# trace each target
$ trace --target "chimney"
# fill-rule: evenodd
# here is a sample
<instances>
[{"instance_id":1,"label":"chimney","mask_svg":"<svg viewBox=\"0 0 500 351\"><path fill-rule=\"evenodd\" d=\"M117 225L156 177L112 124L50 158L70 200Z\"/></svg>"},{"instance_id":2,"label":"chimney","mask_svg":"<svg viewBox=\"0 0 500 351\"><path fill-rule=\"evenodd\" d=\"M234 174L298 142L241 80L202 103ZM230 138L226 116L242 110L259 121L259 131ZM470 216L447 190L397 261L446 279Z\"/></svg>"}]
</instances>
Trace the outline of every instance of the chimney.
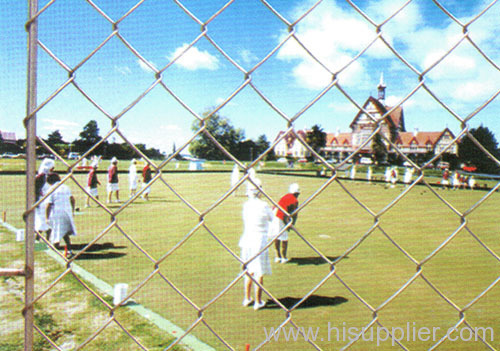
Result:
<instances>
[{"instance_id":1,"label":"chimney","mask_svg":"<svg viewBox=\"0 0 500 351\"><path fill-rule=\"evenodd\" d=\"M418 128L414 128L414 131L413 134L415 138L418 134L419 130Z\"/></svg>"}]
</instances>

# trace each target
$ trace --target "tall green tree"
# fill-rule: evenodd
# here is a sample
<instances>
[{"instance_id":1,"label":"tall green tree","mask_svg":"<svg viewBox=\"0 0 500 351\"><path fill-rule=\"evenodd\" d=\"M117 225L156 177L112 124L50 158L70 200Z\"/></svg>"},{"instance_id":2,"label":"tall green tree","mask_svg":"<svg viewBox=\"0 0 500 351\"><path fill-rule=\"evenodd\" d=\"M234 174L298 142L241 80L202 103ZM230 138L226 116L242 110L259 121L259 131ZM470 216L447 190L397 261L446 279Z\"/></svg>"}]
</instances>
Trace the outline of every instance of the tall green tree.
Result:
<instances>
[{"instance_id":1,"label":"tall green tree","mask_svg":"<svg viewBox=\"0 0 500 351\"><path fill-rule=\"evenodd\" d=\"M315 124L317 125L312 126L311 130L308 131L306 137L306 141L311 148L318 153L322 150L321 149L325 147L326 143L326 134L321 127L322 126Z\"/></svg>"},{"instance_id":2,"label":"tall green tree","mask_svg":"<svg viewBox=\"0 0 500 351\"><path fill-rule=\"evenodd\" d=\"M238 144L244 140L244 132L240 129L235 128L230 122L228 118L223 117L216 113L207 120L206 131L211 135L229 152L235 156L238 152ZM228 156L221 151L208 136L206 133L202 133L190 144L189 149L191 154L199 158L203 158L209 160L219 160L228 159ZM200 126L198 121L195 121L192 125L192 130L195 131L199 130ZM207 117L210 112L205 112L202 116Z\"/></svg>"},{"instance_id":3,"label":"tall green tree","mask_svg":"<svg viewBox=\"0 0 500 351\"><path fill-rule=\"evenodd\" d=\"M66 151L66 144L67 144L63 139L63 137L59 130L56 130L51 133L47 136L46 142L50 147L50 148L54 150L58 153L63 155Z\"/></svg>"},{"instance_id":4,"label":"tall green tree","mask_svg":"<svg viewBox=\"0 0 500 351\"><path fill-rule=\"evenodd\" d=\"M270 143L267 139L266 135L262 134L257 139L255 143L257 148L256 153L259 155L263 153L270 147ZM269 158L274 156L274 152L271 152L266 155L265 159L269 160Z\"/></svg>"},{"instance_id":5,"label":"tall green tree","mask_svg":"<svg viewBox=\"0 0 500 351\"><path fill-rule=\"evenodd\" d=\"M63 137L59 130L56 130L54 131L48 135L47 140L46 139L47 144L53 148L58 144L65 144Z\"/></svg>"},{"instance_id":6,"label":"tall green tree","mask_svg":"<svg viewBox=\"0 0 500 351\"><path fill-rule=\"evenodd\" d=\"M472 164L476 166L478 172L485 173L499 173L500 169L494 161L488 157L486 153L482 150L473 142L471 138L464 136L460 142L458 147L459 161L466 164ZM498 143L493 133L487 128L482 125L477 128L470 129L470 134L491 154L498 159L500 159L500 153L498 147Z\"/></svg>"},{"instance_id":7,"label":"tall green tree","mask_svg":"<svg viewBox=\"0 0 500 351\"><path fill-rule=\"evenodd\" d=\"M99 130L97 122L94 120L90 120L84 127L82 131L79 135L80 138L73 142L74 146L74 151L81 152L85 152L91 148L96 144L102 140L99 134ZM95 152L100 155L103 150L99 150Z\"/></svg>"}]
</instances>

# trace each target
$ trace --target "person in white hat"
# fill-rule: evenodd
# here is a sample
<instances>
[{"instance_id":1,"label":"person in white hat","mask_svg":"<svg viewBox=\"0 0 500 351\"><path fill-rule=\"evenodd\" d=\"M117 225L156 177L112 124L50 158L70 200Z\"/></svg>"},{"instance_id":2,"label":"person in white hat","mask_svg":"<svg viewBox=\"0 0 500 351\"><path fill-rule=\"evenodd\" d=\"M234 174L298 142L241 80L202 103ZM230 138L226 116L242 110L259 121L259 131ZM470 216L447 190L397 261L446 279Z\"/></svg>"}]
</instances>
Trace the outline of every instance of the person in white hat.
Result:
<instances>
[{"instance_id":1,"label":"person in white hat","mask_svg":"<svg viewBox=\"0 0 500 351\"><path fill-rule=\"evenodd\" d=\"M278 203L279 207L275 209L275 214L270 227L269 235L272 240L275 240L275 247L276 253L275 262L286 263L290 260L287 256L288 242L289 237L288 234L290 227L284 231L284 229L291 221L294 226L297 219L297 215L296 213L289 217L298 207L298 198L300 194L300 186L296 183L294 183L289 186L289 192L280 199Z\"/></svg>"},{"instance_id":2,"label":"person in white hat","mask_svg":"<svg viewBox=\"0 0 500 351\"><path fill-rule=\"evenodd\" d=\"M42 162L37 173L35 180L35 187L36 201L40 200L47 192L50 187L47 182L47 178L50 173L53 172L55 165L55 161L50 158L45 158ZM36 207L35 212L35 224L34 222L35 230L39 233L46 232L47 238L49 237L50 233L50 228L46 220L45 212L48 204L46 200L45 200Z\"/></svg>"},{"instance_id":3,"label":"person in white hat","mask_svg":"<svg viewBox=\"0 0 500 351\"><path fill-rule=\"evenodd\" d=\"M129 181L130 197L133 197L137 191L138 181L137 166L136 168L137 161L134 159L132 159L131 162L129 169Z\"/></svg>"},{"instance_id":4,"label":"person in white hat","mask_svg":"<svg viewBox=\"0 0 500 351\"><path fill-rule=\"evenodd\" d=\"M271 209L266 202L260 199L262 186L260 180L255 177L253 186L248 188L247 192L248 200L244 203L242 214L243 218L244 230L239 242L241 250L241 259L245 262L251 260L246 266L248 274L251 276L262 286L256 285L255 290L255 302L251 298L252 280L249 276L245 276L244 281L244 295L243 306L248 306L254 302L254 311L264 307L266 302L262 300L262 295L263 275L271 275L271 270L268 249L262 250L268 244L268 228L273 216Z\"/></svg>"},{"instance_id":5,"label":"person in white hat","mask_svg":"<svg viewBox=\"0 0 500 351\"><path fill-rule=\"evenodd\" d=\"M118 161L115 156L111 159L111 163L108 169L108 178L107 191L108 195L107 199L107 203L111 203L112 201L112 196L113 192L115 192L116 200L116 202L120 202L119 195L119 186L118 181L119 183L117 165Z\"/></svg>"}]
</instances>

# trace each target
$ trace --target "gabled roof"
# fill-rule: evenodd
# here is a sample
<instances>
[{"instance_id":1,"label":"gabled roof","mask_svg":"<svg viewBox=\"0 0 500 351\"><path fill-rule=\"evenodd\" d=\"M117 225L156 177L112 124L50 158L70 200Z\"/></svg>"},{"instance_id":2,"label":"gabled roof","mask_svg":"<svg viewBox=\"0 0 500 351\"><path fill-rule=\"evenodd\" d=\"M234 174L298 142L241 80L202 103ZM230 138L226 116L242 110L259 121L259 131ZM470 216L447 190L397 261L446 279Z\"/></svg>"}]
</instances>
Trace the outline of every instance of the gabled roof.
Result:
<instances>
[{"instance_id":1,"label":"gabled roof","mask_svg":"<svg viewBox=\"0 0 500 351\"><path fill-rule=\"evenodd\" d=\"M287 133L283 139L288 145L290 147L292 147L297 137L296 135L299 135L302 139L306 140L307 134L307 132L303 130L297 130L299 131L292 130ZM284 131L280 131L275 139L275 141L282 137L285 133Z\"/></svg>"},{"instance_id":2,"label":"gabled roof","mask_svg":"<svg viewBox=\"0 0 500 351\"><path fill-rule=\"evenodd\" d=\"M385 120L393 127L399 127L400 131L405 131L404 120L403 107L398 105ZM366 109L371 102L382 116L392 109L392 107L386 106L377 99L371 96L370 96L364 104L362 109ZM352 130L354 125L359 118L364 112L360 110L351 123L350 127Z\"/></svg>"},{"instance_id":3,"label":"gabled roof","mask_svg":"<svg viewBox=\"0 0 500 351\"><path fill-rule=\"evenodd\" d=\"M352 133L327 133L326 142L326 146L339 145L351 145L352 139Z\"/></svg>"},{"instance_id":4,"label":"gabled roof","mask_svg":"<svg viewBox=\"0 0 500 351\"><path fill-rule=\"evenodd\" d=\"M434 146L441 139L444 134L449 133L453 137L454 137L453 133L447 128L445 130L436 132L426 132L420 131L416 133L412 132L400 132L396 140L396 144L400 144L404 146L409 146L413 142L420 146L424 146L430 143Z\"/></svg>"}]
</instances>

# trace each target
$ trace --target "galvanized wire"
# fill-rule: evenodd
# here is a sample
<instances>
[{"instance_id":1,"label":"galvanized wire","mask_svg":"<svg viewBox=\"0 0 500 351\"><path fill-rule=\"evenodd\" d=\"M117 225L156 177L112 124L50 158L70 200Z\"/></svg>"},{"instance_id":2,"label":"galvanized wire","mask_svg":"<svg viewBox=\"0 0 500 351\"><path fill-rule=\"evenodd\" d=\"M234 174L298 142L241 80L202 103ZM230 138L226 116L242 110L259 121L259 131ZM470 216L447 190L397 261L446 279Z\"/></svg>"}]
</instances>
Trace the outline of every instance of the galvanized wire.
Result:
<instances>
[{"instance_id":1,"label":"galvanized wire","mask_svg":"<svg viewBox=\"0 0 500 351\"><path fill-rule=\"evenodd\" d=\"M126 301L144 288L155 277L159 277L197 312L197 318L167 349L175 347L199 325L204 325L227 349L237 349L241 345L231 345L218 330L206 320L203 313L245 277L252 280L284 312L284 319L279 327L292 326L306 336L294 318L294 311L334 276L365 308L372 318L365 327L383 326L377 315L417 280L421 280L434 290L438 296L459 313L455 328L463 325L474 331L465 314L474 304L490 292L500 281L499 277L462 308L440 290L424 273L423 267L440 252L464 229L496 260L500 262L500 256L468 227L467 217L493 195L500 187L500 182L472 207L463 212L459 211L429 184L423 177L423 168L439 158L463 137L467 137L496 164L500 163L470 132L468 122L500 95L500 89L468 116L462 116L449 107L426 83L426 77L463 43L468 42L484 58L485 62L499 72L499 67L470 36L469 27L499 1L493 1L467 23L463 23L452 14L437 0L431 1L463 31L459 39L434 62L422 71L415 68L384 36L384 27L414 1L409 0L378 24L350 0L345 0L347 4L373 28L373 39L337 71L328 66L298 35L297 26L324 1L315 2L292 22L265 0L261 0L262 5L282 23L288 34L249 70L245 70L211 35L210 24L231 7L235 0L228 1L204 22L198 18L179 0L172 0L200 29L199 34L179 53L161 68L156 68L120 31L119 25L140 7L148 5L146 0L139 1L116 21L92 0L85 0L96 12L110 24L110 30L105 39L73 67L69 66L44 43L36 38L37 21L56 1L49 1L41 10L37 10L37 0L30 0L31 13L25 26L30 35L29 55L32 61L29 72L28 96L30 96L25 122L28 142L33 148L28 154L29 169L26 218L27 241L30 245L27 251L28 272L33 272L33 216L35 208L52 194L57 187L36 202L34 198L34 145L37 141L67 167L67 175L61 180L62 185L70 179L110 217L110 223L74 257L66 261L66 269L37 296L32 296L33 286L28 274L26 289L25 315L26 319L26 348L33 344L33 328L56 349L60 349L56 342L33 323L33 305L55 287L64 277L71 275L110 312L110 317L76 348L83 349L94 340L113 322L141 349L147 349L131 331L124 327L114 314L118 306L110 306L98 291L92 288L72 270L73 262L114 228L126 239L151 263L151 272L127 294ZM243 261L205 221L205 217L228 199L240 186L253 181L248 172L289 135L293 135L315 159L333 174L290 215L298 214L310 205L323 191L336 183L365 212L373 218L373 225L333 262L290 222L283 230L292 232L329 265L329 272L293 306L287 307L252 275L248 274L247 265L272 246L272 241L247 261ZM119 135L130 148L153 168L155 174L148 185L162 184L198 218L198 223L160 257L155 257L140 245L120 224L119 215L145 191L140 190L117 209L112 209L89 193L84 185L75 178L74 171L83 159L115 134ZM134 145L120 128L118 122L153 90L158 87L166 92L200 124L187 142L160 164L152 162ZM453 117L460 123L462 130L447 147L422 166L413 163L391 139L380 133L383 124L395 110L421 90L425 91ZM339 91L361 113L365 114L377 127L339 166L332 166L295 131L296 122L332 89ZM110 128L104 137L71 165L35 134L36 115L69 86L73 87L104 116L110 121ZM285 132L271 144L269 148L246 166L226 149L206 127L212 117L245 89L250 89L283 120ZM418 184L424 186L454 213L460 221L460 225L428 255L421 260L416 259L386 230L380 225L380 219ZM381 117L374 116L356 101L339 83L338 76L361 57L380 39L391 53L413 73L418 82L409 93ZM162 169L200 135L204 135L245 173L237 183L206 208L198 208L171 185ZM237 276L201 308L162 271L160 265L200 230L205 230L242 270ZM191 49L204 39L229 63L241 73L243 79L234 91L203 118L171 88L163 75ZM381 136L386 145L412 164L418 173L416 179L403 191L377 213L355 195L338 177L338 171L361 152L377 135ZM150 85L116 115L111 114L78 84L78 72L115 37L119 40L128 51L155 74ZM415 273L389 297L376 308L343 279L336 265L357 249L375 230L379 232L415 266ZM287 115L253 81L253 75L289 41L297 43L311 60L320 65L332 78L314 97L293 115ZM69 77L41 103L36 104L36 50L39 46ZM262 194L270 203L286 212L264 189ZM360 339L361 334L344 345L347 350ZM437 348L447 340L448 334L433 345L432 349ZM264 348L271 339L262 341L255 349ZM313 349L322 349L312 340L307 340ZM52 250L57 251L49 241L40 237ZM399 347L407 351L407 346L396 340ZM479 337L485 346L494 349L488 342Z\"/></svg>"}]
</instances>

